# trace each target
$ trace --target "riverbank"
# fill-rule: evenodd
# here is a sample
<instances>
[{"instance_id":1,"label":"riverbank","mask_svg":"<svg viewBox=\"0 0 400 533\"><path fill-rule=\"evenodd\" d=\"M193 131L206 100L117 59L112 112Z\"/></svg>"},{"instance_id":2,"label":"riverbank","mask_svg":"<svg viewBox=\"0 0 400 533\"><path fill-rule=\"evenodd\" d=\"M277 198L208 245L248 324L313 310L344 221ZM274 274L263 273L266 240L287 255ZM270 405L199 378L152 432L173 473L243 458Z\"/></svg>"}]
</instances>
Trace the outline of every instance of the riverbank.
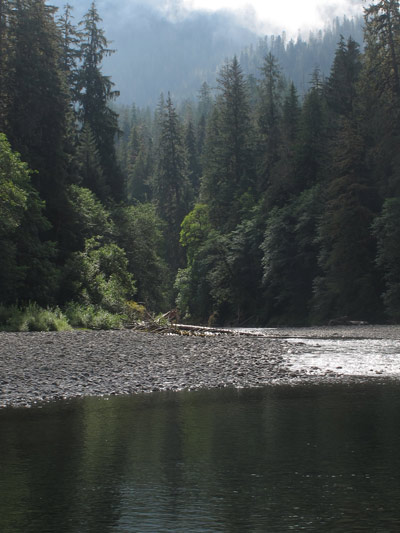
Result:
<instances>
[{"instance_id":1,"label":"riverbank","mask_svg":"<svg viewBox=\"0 0 400 533\"><path fill-rule=\"evenodd\" d=\"M183 336L151 334L127 330L117 331L76 331L36 333L0 333L0 407L15 406L29 406L39 402L85 396L143 393L156 391L226 387L256 387L277 383L295 383L313 380L337 380L342 378L340 370L309 371L305 369L293 369L292 362L310 350L310 346L301 339L308 338L378 338L383 335L390 338L399 338L400 328L389 327L369 328L304 328L264 330L264 337L227 335L213 336Z\"/></svg>"}]
</instances>

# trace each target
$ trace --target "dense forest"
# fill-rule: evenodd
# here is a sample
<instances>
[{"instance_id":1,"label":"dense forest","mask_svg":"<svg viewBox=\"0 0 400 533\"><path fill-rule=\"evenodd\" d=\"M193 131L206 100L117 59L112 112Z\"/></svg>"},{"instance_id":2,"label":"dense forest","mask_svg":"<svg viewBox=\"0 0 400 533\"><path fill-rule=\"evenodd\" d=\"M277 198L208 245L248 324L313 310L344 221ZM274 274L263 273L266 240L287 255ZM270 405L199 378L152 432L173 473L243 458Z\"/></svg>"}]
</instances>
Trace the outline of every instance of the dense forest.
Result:
<instances>
[{"instance_id":1,"label":"dense forest","mask_svg":"<svg viewBox=\"0 0 400 533\"><path fill-rule=\"evenodd\" d=\"M316 66L306 92L301 98L294 83L283 75L279 62L270 51L264 58L259 77L245 74L236 56L220 69L215 91L204 82L196 102L175 103L169 93L161 96L155 113L132 106L118 117L113 102L118 95L111 79L102 72L102 60L113 53L104 33L95 2L76 26L69 5L61 14L41 0L0 0L0 289L0 322L10 320L7 309L32 305L62 309L72 324L75 315L104 313L121 317L143 313L143 306L152 311L164 311L177 306L182 320L218 324L297 324L324 323L338 315L367 321L398 321L400 317L400 164L398 151L400 128L400 2L380 0L365 8L363 50L352 37L339 39L329 77L324 77Z\"/></svg>"}]
</instances>

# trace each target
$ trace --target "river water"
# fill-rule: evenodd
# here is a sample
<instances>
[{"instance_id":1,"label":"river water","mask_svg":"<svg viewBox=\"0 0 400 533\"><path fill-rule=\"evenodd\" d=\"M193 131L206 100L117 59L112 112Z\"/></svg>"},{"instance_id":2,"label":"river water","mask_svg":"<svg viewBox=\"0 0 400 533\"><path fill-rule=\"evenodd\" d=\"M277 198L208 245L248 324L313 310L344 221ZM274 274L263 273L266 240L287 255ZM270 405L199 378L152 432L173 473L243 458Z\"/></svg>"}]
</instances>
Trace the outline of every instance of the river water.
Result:
<instances>
[{"instance_id":1,"label":"river water","mask_svg":"<svg viewBox=\"0 0 400 533\"><path fill-rule=\"evenodd\" d=\"M255 532L282 533L290 531L335 532L396 532L400 530L400 388L399 382L377 379L355 384L277 386L248 390L229 389L102 398L88 398L27 409L3 409L0 413L0 531L4 533L237 532Z\"/></svg>"}]
</instances>

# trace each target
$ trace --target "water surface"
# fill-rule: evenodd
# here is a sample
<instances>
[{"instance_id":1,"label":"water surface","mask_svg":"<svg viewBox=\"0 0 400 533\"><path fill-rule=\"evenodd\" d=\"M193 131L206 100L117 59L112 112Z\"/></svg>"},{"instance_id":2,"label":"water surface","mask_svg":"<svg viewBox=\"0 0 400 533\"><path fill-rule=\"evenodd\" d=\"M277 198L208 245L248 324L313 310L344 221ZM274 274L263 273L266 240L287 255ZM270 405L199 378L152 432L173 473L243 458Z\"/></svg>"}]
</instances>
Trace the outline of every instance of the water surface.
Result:
<instances>
[{"instance_id":1,"label":"water surface","mask_svg":"<svg viewBox=\"0 0 400 533\"><path fill-rule=\"evenodd\" d=\"M62 402L28 410L6 409L0 412L0 528L1 533L211 532L238 532L337 531L394 532L400 530L400 384L374 382L355 385L282 386L248 390L221 390L143 395Z\"/></svg>"}]
</instances>

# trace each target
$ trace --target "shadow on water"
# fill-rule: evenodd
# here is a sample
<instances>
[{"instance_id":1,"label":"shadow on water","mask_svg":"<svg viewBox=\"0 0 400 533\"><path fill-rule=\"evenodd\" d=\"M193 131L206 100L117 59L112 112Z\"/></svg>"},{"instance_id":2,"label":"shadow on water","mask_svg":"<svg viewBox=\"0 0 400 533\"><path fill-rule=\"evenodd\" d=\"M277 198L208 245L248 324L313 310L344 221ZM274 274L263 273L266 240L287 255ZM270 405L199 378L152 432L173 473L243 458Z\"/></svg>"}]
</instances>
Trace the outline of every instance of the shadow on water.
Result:
<instances>
[{"instance_id":1,"label":"shadow on water","mask_svg":"<svg viewBox=\"0 0 400 533\"><path fill-rule=\"evenodd\" d=\"M169 532L219 532L356 531L393 532L400 528L400 386L394 383L365 383L349 385L284 386L250 390L220 390L142 395L104 399L88 398L77 401L55 403L29 410L7 409L0 412L0 531L4 533Z\"/></svg>"}]
</instances>

